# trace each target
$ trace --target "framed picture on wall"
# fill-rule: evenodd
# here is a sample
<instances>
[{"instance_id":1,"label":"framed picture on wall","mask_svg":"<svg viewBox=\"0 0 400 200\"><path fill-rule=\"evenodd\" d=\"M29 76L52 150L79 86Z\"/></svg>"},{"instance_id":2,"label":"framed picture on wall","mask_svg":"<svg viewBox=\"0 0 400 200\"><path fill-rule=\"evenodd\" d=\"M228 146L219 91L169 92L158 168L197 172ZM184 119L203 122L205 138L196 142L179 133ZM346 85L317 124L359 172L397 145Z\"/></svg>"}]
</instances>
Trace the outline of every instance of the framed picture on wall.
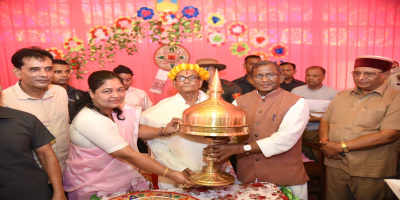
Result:
<instances>
[{"instance_id":1,"label":"framed picture on wall","mask_svg":"<svg viewBox=\"0 0 400 200\"><path fill-rule=\"evenodd\" d=\"M155 0L156 6L156 11L160 12L171 11L179 11L179 0Z\"/></svg>"}]
</instances>

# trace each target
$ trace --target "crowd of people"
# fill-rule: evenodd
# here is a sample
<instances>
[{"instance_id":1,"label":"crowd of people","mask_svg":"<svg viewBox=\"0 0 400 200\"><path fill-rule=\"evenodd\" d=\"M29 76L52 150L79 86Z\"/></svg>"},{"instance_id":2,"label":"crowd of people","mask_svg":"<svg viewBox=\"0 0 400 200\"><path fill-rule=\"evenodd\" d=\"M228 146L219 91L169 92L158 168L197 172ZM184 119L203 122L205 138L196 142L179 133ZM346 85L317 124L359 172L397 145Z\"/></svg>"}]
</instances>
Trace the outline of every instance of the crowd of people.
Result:
<instances>
[{"instance_id":1,"label":"crowd of people","mask_svg":"<svg viewBox=\"0 0 400 200\"><path fill-rule=\"evenodd\" d=\"M158 184L160 189L194 186L189 177L205 165L204 153L224 164L221 169L236 176L236 183L268 182L288 187L299 199L308 199L307 183L309 179L303 164L304 156L316 162L324 162L327 170L327 199L393 199L393 193L383 179L396 178L400 136L400 79L398 63L392 59L376 56L361 56L356 58L352 73L355 88L340 91L323 84L327 70L320 66L306 67L304 82L293 78L297 71L295 63L285 62L279 64L269 61L263 61L258 55L249 55L244 60L243 66L246 72L244 76L232 81L220 79L224 92L222 96L224 100L245 110L249 126L249 135L238 137L228 143L210 144L204 137L178 133L181 114L185 109L208 99L208 87L217 71L227 70L227 66L212 58L203 58L196 60L196 64L181 64L173 68L168 75L177 91L176 95L167 98L154 105L145 91L132 86L133 72L128 66L119 65L111 71L103 70L93 72L88 78L89 91L83 91L68 85L71 73L70 66L65 60L53 59L53 55L37 46L18 50L12 57L13 72L19 80L16 84L4 89L0 86L0 179L0 199L90 199L91 195L103 196L126 191L142 191L151 189L141 170L159 175ZM302 146L302 139L321 143L324 160L318 160L319 149Z\"/></svg>"}]
</instances>

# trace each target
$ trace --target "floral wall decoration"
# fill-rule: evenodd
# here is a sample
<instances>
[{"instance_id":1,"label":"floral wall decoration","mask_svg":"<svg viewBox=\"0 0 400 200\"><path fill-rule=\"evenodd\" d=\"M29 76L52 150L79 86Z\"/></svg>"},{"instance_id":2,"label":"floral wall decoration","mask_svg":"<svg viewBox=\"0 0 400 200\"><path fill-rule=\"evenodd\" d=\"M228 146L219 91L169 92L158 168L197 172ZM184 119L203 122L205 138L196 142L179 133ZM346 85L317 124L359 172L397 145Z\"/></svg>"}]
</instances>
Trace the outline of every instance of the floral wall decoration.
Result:
<instances>
[{"instance_id":1,"label":"floral wall decoration","mask_svg":"<svg viewBox=\"0 0 400 200\"><path fill-rule=\"evenodd\" d=\"M83 41L76 37L72 37L74 38L68 38L64 43L64 48L68 50L67 54L65 55L64 60L68 62L71 68L74 72L78 80L79 79L83 79L83 77L79 74L87 73L87 70L85 70L85 65L86 65L88 61L87 60Z\"/></svg>"},{"instance_id":2,"label":"floral wall decoration","mask_svg":"<svg viewBox=\"0 0 400 200\"><path fill-rule=\"evenodd\" d=\"M215 27L221 27L225 24L225 20L224 16L221 15L216 13L210 13L207 17L207 23L212 26Z\"/></svg>"},{"instance_id":3,"label":"floral wall decoration","mask_svg":"<svg viewBox=\"0 0 400 200\"><path fill-rule=\"evenodd\" d=\"M54 59L63 59L64 57L63 51L55 47L53 47L49 49L46 49L46 51L50 52L53 56Z\"/></svg>"},{"instance_id":4,"label":"floral wall decoration","mask_svg":"<svg viewBox=\"0 0 400 200\"><path fill-rule=\"evenodd\" d=\"M269 60L269 58L268 54L263 51L259 51L257 52L253 52L252 55L256 55L260 56L262 60Z\"/></svg>"},{"instance_id":5,"label":"floral wall decoration","mask_svg":"<svg viewBox=\"0 0 400 200\"><path fill-rule=\"evenodd\" d=\"M208 34L207 41L213 46L219 47L223 45L226 41L226 39L225 34L218 31L214 31L216 32L211 32Z\"/></svg>"},{"instance_id":6,"label":"floral wall decoration","mask_svg":"<svg viewBox=\"0 0 400 200\"><path fill-rule=\"evenodd\" d=\"M277 44L273 45L273 46L269 48L269 51L271 55L272 56L279 60L280 59L285 57L289 53L286 46L282 44Z\"/></svg>"},{"instance_id":7,"label":"floral wall decoration","mask_svg":"<svg viewBox=\"0 0 400 200\"><path fill-rule=\"evenodd\" d=\"M250 48L248 44L246 43L240 42L236 42L238 43L233 43L230 48L231 54L240 57L247 55L250 50Z\"/></svg>"},{"instance_id":8,"label":"floral wall decoration","mask_svg":"<svg viewBox=\"0 0 400 200\"><path fill-rule=\"evenodd\" d=\"M260 33L256 33L253 35L251 35L250 42L255 48L264 48L269 42L269 37L262 32L258 32Z\"/></svg>"},{"instance_id":9,"label":"floral wall decoration","mask_svg":"<svg viewBox=\"0 0 400 200\"><path fill-rule=\"evenodd\" d=\"M228 27L228 31L230 35L238 37L242 37L245 33L246 35L247 30L247 26L240 22L235 22L233 23Z\"/></svg>"},{"instance_id":10,"label":"floral wall decoration","mask_svg":"<svg viewBox=\"0 0 400 200\"><path fill-rule=\"evenodd\" d=\"M153 9L145 7L141 7L137 12L137 16L143 18L145 20L149 20L153 18L154 14L154 13Z\"/></svg>"}]
</instances>

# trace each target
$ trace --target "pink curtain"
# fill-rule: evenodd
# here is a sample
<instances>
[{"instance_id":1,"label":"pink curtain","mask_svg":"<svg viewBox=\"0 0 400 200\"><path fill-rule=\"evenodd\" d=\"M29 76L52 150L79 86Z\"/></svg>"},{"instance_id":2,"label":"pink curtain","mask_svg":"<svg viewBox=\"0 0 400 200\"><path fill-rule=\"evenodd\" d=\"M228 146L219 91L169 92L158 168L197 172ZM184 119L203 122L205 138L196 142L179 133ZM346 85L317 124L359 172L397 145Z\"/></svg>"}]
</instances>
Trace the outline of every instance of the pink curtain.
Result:
<instances>
[{"instance_id":1,"label":"pink curtain","mask_svg":"<svg viewBox=\"0 0 400 200\"><path fill-rule=\"evenodd\" d=\"M277 59L270 55L269 59L273 61L285 61L294 62L298 68L295 78L304 80L305 68L314 65L319 65L327 69L327 75L324 83L340 90L350 88L354 85L350 73L356 57L362 55L378 55L400 60L400 2L396 0L332 0L328 1L312 0L204 0L179 0L180 11L186 6L194 6L200 10L197 19L201 20L203 38L185 39L182 44L189 52L191 57L190 63L195 63L196 59L207 57L215 58L228 66L227 70L221 72L221 77L228 80L232 80L244 75L243 63L244 57L232 56L229 48L233 42L244 42L250 45L250 53L262 51L267 53L272 45L281 44L286 46L289 53L286 57ZM83 40L87 46L90 29L97 25L112 26L119 17L136 15L136 11L143 7L155 8L155 0L0 0L0 81L4 88L16 83L17 79L12 73L11 55L18 49L30 46L39 46L43 48L56 47L63 50L63 40L75 36ZM127 65L135 72L133 86L145 90L153 101L157 102L176 93L170 81L166 85L161 95L149 92L159 68L154 63L154 52L161 46L148 39L142 39L138 45L138 52L130 56L123 52L116 53L115 63L106 63L106 69L111 70L119 64ZM212 46L206 39L208 32L217 29L207 24L207 15L211 13L217 13L223 15L226 21L223 27L217 28L224 33L227 39L226 43L219 47ZM87 64L88 74L82 75L85 79L77 80L73 75L70 85L87 90L87 77L91 72L102 69L94 62ZM262 48L257 48L249 44L250 40L254 33L264 31L269 38L269 44ZM228 34L228 26L235 22L241 22L249 28L244 36L237 38Z\"/></svg>"}]
</instances>

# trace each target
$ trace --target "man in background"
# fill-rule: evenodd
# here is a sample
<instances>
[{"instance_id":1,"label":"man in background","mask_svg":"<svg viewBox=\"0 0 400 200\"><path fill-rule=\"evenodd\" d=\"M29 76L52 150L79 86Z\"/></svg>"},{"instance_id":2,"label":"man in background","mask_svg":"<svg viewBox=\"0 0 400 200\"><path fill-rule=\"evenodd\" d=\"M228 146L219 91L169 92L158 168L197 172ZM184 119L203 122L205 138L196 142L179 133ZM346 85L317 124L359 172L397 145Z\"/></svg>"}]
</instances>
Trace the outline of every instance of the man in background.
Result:
<instances>
[{"instance_id":1,"label":"man in background","mask_svg":"<svg viewBox=\"0 0 400 200\"><path fill-rule=\"evenodd\" d=\"M197 64L201 67L205 68L209 73L209 78L205 81L203 83L201 88L200 89L204 92L208 94L209 89L209 85L212 81L216 70L217 68L219 72L226 69L226 65L224 64L220 64L217 59L209 58L204 58L196 60L196 64ZM242 89L236 84L230 81L222 79L220 79L222 87L224 91L222 95L222 98L226 101L230 103L232 103L235 99L243 94Z\"/></svg>"},{"instance_id":2,"label":"man in background","mask_svg":"<svg viewBox=\"0 0 400 200\"><path fill-rule=\"evenodd\" d=\"M59 86L51 84L53 76L53 57L49 52L37 47L30 47L21 49L14 53L11 60L14 66L13 70L14 74L19 80L15 85L11 86L3 91L2 98L3 106L27 112L36 116L45 126L56 139L52 143L52 147L57 157L62 171L64 170L65 162L68 156L70 142L68 132L69 126L68 97L65 89ZM40 165L39 159L35 155L36 162Z\"/></svg>"},{"instance_id":3,"label":"man in background","mask_svg":"<svg viewBox=\"0 0 400 200\"><path fill-rule=\"evenodd\" d=\"M71 70L68 63L66 61L58 59L54 59L53 62L53 68L54 76L53 74L52 84L58 85L62 87L67 91L68 99L68 106L70 122L71 123L74 117L77 113L75 113L76 107L76 103L79 99L83 97L84 93L84 91L75 88L68 85L71 75Z\"/></svg>"},{"instance_id":4,"label":"man in background","mask_svg":"<svg viewBox=\"0 0 400 200\"><path fill-rule=\"evenodd\" d=\"M326 156L325 163L327 171L327 199L337 200L356 199L370 200L385 199L393 199L393 193L383 179L396 178L396 168L399 150L400 124L400 92L386 85L385 81L390 75L390 71L393 61L387 58L375 56L363 56L356 58L352 74L356 88L340 91L331 102L320 123L319 132L320 142L322 146L321 150Z\"/></svg>"},{"instance_id":5,"label":"man in background","mask_svg":"<svg viewBox=\"0 0 400 200\"><path fill-rule=\"evenodd\" d=\"M281 88L285 90L290 92L295 88L299 86L305 85L306 83L302 81L295 79L294 76L295 75L297 71L296 69L296 65L293 63L288 62L284 62L280 64L280 65L282 69L282 73L284 76L284 80L280 85Z\"/></svg>"},{"instance_id":6,"label":"man in background","mask_svg":"<svg viewBox=\"0 0 400 200\"><path fill-rule=\"evenodd\" d=\"M333 98L338 92L337 90L328 86L323 84L325 77L326 70L319 66L311 66L306 69L306 76L305 78L307 85L300 86L293 89L291 93L301 96L307 100L310 108L310 118L308 123L303 134L303 139L312 141L317 142L319 141L318 136L318 131L319 123L322 117L324 111L325 111L328 105ZM303 146L303 152L305 156L313 160L317 160L318 156L318 149L312 149L308 146ZM317 110L313 108L318 104L323 104L324 110ZM326 101L318 101L320 100L328 100Z\"/></svg>"},{"instance_id":7,"label":"man in background","mask_svg":"<svg viewBox=\"0 0 400 200\"><path fill-rule=\"evenodd\" d=\"M252 81L251 70L254 65L262 60L260 56L256 55L248 55L250 56L246 56L244 62L243 66L246 71L246 75L240 78L234 80L233 82L241 87L243 94L245 94L254 90L255 88L253 85Z\"/></svg>"},{"instance_id":8,"label":"man in background","mask_svg":"<svg viewBox=\"0 0 400 200\"><path fill-rule=\"evenodd\" d=\"M146 92L140 89L131 86L133 81L132 80L134 74L133 73L131 69L123 65L118 65L117 67L113 69L113 72L117 74L122 80L126 91L126 94L124 102L131 106L136 106L140 107L142 111L144 111L151 107L153 104ZM138 148L141 153L148 153L148 147L145 141L139 138L138 138L137 142Z\"/></svg>"},{"instance_id":9,"label":"man in background","mask_svg":"<svg viewBox=\"0 0 400 200\"><path fill-rule=\"evenodd\" d=\"M28 199L41 199L46 200L55 199L66 200L62 184L62 178L60 166L54 153L51 147L51 143L55 138L36 117L28 113L9 108L1 107L2 86L0 84L0 177L0 199L12 199L17 200ZM43 170L38 166L31 151L34 151L43 167ZM50 180L52 189L49 187L48 180Z\"/></svg>"}]
</instances>

